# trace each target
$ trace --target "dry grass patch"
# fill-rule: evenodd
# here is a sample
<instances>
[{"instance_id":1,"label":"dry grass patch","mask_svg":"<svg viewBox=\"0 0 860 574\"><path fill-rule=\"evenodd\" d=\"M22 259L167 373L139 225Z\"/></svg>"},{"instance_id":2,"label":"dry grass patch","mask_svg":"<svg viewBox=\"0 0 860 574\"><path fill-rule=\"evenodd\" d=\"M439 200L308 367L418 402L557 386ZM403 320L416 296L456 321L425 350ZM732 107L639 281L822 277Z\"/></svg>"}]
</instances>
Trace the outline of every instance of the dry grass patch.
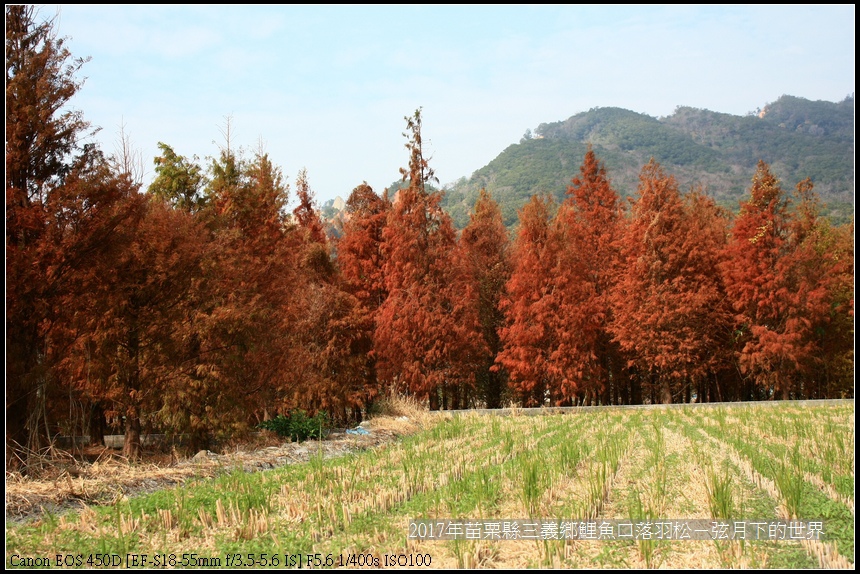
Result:
<instances>
[{"instance_id":1,"label":"dry grass patch","mask_svg":"<svg viewBox=\"0 0 860 574\"><path fill-rule=\"evenodd\" d=\"M371 434L361 435L334 433L325 440L300 443L283 442L272 433L262 433L250 442L230 442L221 454L203 450L191 457L181 457L175 450L170 453L150 453L144 462L130 463L113 449L91 448L84 453L95 462L80 460L65 452L57 451L42 461L41 471L34 476L25 476L17 472L6 472L6 520L21 522L40 516L46 511L56 513L89 505L111 505L125 497L142 494L186 483L191 480L210 478L237 468L250 472L308 461L312 456L321 454L325 459L386 444L401 436L416 432L437 422L442 415L430 412L413 398L392 397L382 402L381 412L364 424Z\"/></svg>"},{"instance_id":2,"label":"dry grass patch","mask_svg":"<svg viewBox=\"0 0 860 574\"><path fill-rule=\"evenodd\" d=\"M375 412L368 422L368 428L388 431L398 434L410 434L420 430L429 428L444 418L451 418L451 414L443 411L430 411L426 404L412 397L397 395L390 395L377 403Z\"/></svg>"}]
</instances>

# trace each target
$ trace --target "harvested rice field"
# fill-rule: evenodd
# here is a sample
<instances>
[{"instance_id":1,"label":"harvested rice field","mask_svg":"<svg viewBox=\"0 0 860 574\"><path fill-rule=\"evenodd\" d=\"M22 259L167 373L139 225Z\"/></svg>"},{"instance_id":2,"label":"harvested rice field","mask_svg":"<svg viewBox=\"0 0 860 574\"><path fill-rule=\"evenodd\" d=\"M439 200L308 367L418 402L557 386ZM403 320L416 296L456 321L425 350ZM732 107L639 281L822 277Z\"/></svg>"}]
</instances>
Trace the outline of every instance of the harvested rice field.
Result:
<instances>
[{"instance_id":1,"label":"harvested rice field","mask_svg":"<svg viewBox=\"0 0 860 574\"><path fill-rule=\"evenodd\" d=\"M251 472L241 464L219 473L189 471L178 485L139 495L117 494L113 499L57 511L45 510L26 520L10 520L7 494L6 567L289 568L307 567L378 568L854 568L854 401L843 401L636 408L585 408L534 415L515 410L500 414L458 413L425 414L412 431L359 449L331 450L325 441L302 443L310 451L306 461L281 459L275 468ZM704 525L712 529L697 535L683 525ZM660 528L671 521L675 530Z\"/></svg>"}]
</instances>

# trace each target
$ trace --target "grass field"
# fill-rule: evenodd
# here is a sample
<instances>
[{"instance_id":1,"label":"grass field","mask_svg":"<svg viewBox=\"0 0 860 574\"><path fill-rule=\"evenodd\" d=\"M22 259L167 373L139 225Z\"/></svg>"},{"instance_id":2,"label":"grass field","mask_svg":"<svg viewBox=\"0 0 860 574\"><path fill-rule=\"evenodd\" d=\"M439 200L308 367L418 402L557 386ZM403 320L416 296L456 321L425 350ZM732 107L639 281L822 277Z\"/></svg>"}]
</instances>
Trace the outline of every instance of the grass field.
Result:
<instances>
[{"instance_id":1,"label":"grass field","mask_svg":"<svg viewBox=\"0 0 860 574\"><path fill-rule=\"evenodd\" d=\"M637 409L598 408L535 416L462 415L430 417L422 430L383 446L337 458L313 457L307 462L254 473L235 471L211 478L187 481L183 486L58 515L47 513L27 524L6 523L6 566L57 566L57 560L70 566L225 567L428 567L783 568L854 567L854 402L843 403L716 406ZM695 519L763 520L794 519L823 521L824 540L783 541L639 540L417 540L407 538L409 519L444 519L472 520Z\"/></svg>"}]
</instances>

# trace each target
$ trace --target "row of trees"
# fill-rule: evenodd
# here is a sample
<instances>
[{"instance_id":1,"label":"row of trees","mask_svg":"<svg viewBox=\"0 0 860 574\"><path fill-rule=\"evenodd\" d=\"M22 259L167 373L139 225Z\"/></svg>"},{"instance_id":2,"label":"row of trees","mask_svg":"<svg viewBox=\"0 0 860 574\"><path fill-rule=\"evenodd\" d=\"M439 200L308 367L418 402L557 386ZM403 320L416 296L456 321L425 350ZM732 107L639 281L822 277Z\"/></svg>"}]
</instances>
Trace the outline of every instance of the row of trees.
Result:
<instances>
[{"instance_id":1,"label":"row of trees","mask_svg":"<svg viewBox=\"0 0 860 574\"><path fill-rule=\"evenodd\" d=\"M296 181L297 208L288 213L289 189L281 173L261 150L248 160L231 148L228 125L225 148L204 168L162 144L154 181L145 194L135 176L128 146L110 158L85 140L92 131L81 115L65 106L81 86L74 77L84 61L73 59L49 21L38 23L33 6L6 7L7 84L6 199L6 364L7 462L20 462L57 434L89 434L97 443L111 421L125 432L125 455L139 457L141 432L150 428L190 434L193 448L203 448L214 433L232 433L287 408L327 409L346 417L349 409L362 407L374 396L363 373L370 317L362 315L356 299L341 289L322 222L317 217L306 174L300 173Z\"/></svg>"},{"instance_id":2,"label":"row of trees","mask_svg":"<svg viewBox=\"0 0 860 574\"><path fill-rule=\"evenodd\" d=\"M145 192L136 180L125 147L113 158L82 142L90 127L79 114L63 107L80 87L73 77L83 61L73 62L49 23L36 24L31 6L7 6L7 259L6 387L7 464L21 462L56 434L87 434L97 443L111 424L123 426L126 457L139 457L141 432L152 430L189 434L194 450L288 409L325 410L343 421L354 420L386 392L406 392L429 402L430 408L498 407L511 400L525 404L626 403L842 396L853 392L853 228L831 228L819 217L809 181L798 185L795 210L766 164L760 164L746 202L735 221L702 193L680 194L674 180L653 161L643 168L638 196L626 211L597 157L589 150L562 206L536 196L521 210L517 238L510 240L498 205L483 191L459 236L429 184L435 178L422 150L420 110L407 119L408 168L402 170L404 185L393 198L360 184L349 197L342 237L328 237L304 170L295 177L295 209L283 175L261 148L249 158L233 149L227 124L224 148L204 166L161 143L154 181Z\"/></svg>"},{"instance_id":3,"label":"row of trees","mask_svg":"<svg viewBox=\"0 0 860 574\"><path fill-rule=\"evenodd\" d=\"M535 196L523 210L514 250L515 267L502 303L508 315L500 331L505 346L496 361L510 372L510 386L532 404L598 401L608 403L738 400L841 397L853 394L853 225L833 229L818 213L818 204L808 179L797 186L795 210L766 163L760 162L747 198L735 219L698 190L681 195L675 182L653 160L641 170L638 194L626 215L601 165L590 149L564 200L553 217L550 201Z\"/></svg>"}]
</instances>

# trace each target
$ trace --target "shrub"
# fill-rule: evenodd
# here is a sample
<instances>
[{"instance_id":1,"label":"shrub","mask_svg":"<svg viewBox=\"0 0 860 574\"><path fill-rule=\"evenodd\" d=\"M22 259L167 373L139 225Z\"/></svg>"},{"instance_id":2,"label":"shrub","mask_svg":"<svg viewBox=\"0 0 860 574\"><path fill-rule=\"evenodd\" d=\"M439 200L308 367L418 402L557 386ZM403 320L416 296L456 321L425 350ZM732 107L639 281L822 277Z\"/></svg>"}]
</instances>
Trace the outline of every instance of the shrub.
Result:
<instances>
[{"instance_id":1,"label":"shrub","mask_svg":"<svg viewBox=\"0 0 860 574\"><path fill-rule=\"evenodd\" d=\"M327 435L331 425L329 416L322 410L310 418L303 409L289 411L286 415L281 415L258 424L258 428L272 431L282 437L289 437L291 441L301 442L310 439L320 439Z\"/></svg>"}]
</instances>

